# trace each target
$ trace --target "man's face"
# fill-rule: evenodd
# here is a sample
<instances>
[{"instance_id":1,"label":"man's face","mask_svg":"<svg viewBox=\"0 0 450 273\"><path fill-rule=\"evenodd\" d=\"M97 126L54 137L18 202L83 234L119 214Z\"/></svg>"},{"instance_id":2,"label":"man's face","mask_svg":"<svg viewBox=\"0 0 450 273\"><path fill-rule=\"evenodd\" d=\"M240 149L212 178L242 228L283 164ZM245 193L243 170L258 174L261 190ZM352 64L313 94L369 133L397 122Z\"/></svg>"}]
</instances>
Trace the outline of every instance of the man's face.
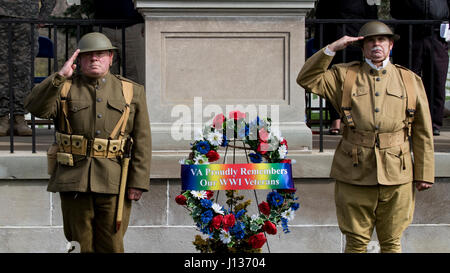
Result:
<instances>
[{"instance_id":1,"label":"man's face","mask_svg":"<svg viewBox=\"0 0 450 273\"><path fill-rule=\"evenodd\" d=\"M99 78L107 74L112 63L113 57L114 55L112 51L95 51L91 52L88 52L80 54L80 60L81 70L83 74L89 77L94 78Z\"/></svg>"},{"instance_id":2,"label":"man's face","mask_svg":"<svg viewBox=\"0 0 450 273\"><path fill-rule=\"evenodd\" d=\"M364 39L363 47L363 51L365 58L370 59L374 64L383 62L388 57L391 50L393 46L393 40L386 36L380 36L372 36Z\"/></svg>"}]
</instances>

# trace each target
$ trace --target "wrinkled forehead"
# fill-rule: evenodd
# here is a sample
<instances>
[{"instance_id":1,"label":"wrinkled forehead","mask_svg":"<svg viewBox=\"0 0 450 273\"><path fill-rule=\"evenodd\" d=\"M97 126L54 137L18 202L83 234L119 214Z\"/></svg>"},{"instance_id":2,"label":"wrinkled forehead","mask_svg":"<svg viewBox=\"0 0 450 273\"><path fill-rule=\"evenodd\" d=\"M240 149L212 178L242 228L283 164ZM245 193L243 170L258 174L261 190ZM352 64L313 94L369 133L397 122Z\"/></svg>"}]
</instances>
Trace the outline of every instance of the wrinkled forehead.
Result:
<instances>
[{"instance_id":1,"label":"wrinkled forehead","mask_svg":"<svg viewBox=\"0 0 450 273\"><path fill-rule=\"evenodd\" d=\"M105 56L109 56L114 53L113 52L112 50L99 50L95 51L89 51L78 54L82 57L87 56L101 56L101 57Z\"/></svg>"},{"instance_id":2,"label":"wrinkled forehead","mask_svg":"<svg viewBox=\"0 0 450 273\"><path fill-rule=\"evenodd\" d=\"M394 40L391 36L385 35L373 35L375 36L371 36L364 38L363 43L363 48L365 48L367 46L371 46L376 42L380 43L383 42L388 42L388 43L393 45Z\"/></svg>"},{"instance_id":3,"label":"wrinkled forehead","mask_svg":"<svg viewBox=\"0 0 450 273\"><path fill-rule=\"evenodd\" d=\"M374 36L365 37L363 41L364 43L369 42L380 41L378 42L385 41L394 41L391 36L385 35L372 35Z\"/></svg>"}]
</instances>

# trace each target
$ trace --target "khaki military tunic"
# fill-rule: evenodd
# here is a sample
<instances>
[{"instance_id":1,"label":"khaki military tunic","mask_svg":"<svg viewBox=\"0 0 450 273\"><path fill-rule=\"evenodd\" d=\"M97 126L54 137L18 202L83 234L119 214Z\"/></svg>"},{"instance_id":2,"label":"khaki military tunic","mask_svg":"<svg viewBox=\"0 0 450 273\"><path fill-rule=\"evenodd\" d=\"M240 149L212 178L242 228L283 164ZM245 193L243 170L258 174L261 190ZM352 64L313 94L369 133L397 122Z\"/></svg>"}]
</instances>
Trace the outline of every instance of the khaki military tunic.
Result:
<instances>
[{"instance_id":1,"label":"khaki military tunic","mask_svg":"<svg viewBox=\"0 0 450 273\"><path fill-rule=\"evenodd\" d=\"M71 89L68 95L69 115L69 121L74 135L81 135L88 139L100 138L107 139L119 120L125 107L125 101L122 91L122 81L127 79L109 73L104 77L96 80L80 75L73 76ZM49 183L48 190L52 192L89 192L113 194L118 194L121 174L121 164L117 158L95 158L78 155L74 155L74 166L67 166L58 164L55 171L51 176ZM128 176L127 187L137 188L147 192L149 188L149 180L151 153L151 140L150 127L144 87L133 82L133 96L130 107L130 113L126 127L125 136L130 135L134 140ZM62 86L66 79L55 72L40 84L34 87L31 93L25 100L25 106L35 116L47 119L59 118L60 94Z\"/></svg>"},{"instance_id":2,"label":"khaki military tunic","mask_svg":"<svg viewBox=\"0 0 450 273\"><path fill-rule=\"evenodd\" d=\"M408 70L413 78L414 91L417 97L416 110L412 127L412 151L414 155L414 160L412 159L409 142L405 140L403 144L387 148L357 146L357 152L358 166L353 166L352 151L353 145L346 137L342 138L335 152L330 176L338 180L357 185L399 185L417 180L434 183L434 149L430 115L425 91L420 77ZM386 67L380 70L372 69L365 61L361 65L351 92L352 114L356 130L379 133L391 133L400 131L405 128L407 96L404 84L401 77L399 69L406 69L389 63ZM342 90L348 67L356 63L339 64L327 69L334 57L326 55L323 48L307 60L297 78L297 83L308 91L328 99L339 112L343 115L341 107L342 95Z\"/></svg>"}]
</instances>

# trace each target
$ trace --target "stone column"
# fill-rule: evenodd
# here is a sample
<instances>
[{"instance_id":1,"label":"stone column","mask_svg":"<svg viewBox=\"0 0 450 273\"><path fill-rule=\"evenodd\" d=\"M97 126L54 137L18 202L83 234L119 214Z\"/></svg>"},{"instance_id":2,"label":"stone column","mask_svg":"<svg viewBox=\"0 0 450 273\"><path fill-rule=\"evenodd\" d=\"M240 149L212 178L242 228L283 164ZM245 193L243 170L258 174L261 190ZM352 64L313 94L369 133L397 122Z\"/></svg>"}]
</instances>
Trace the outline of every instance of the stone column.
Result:
<instances>
[{"instance_id":1,"label":"stone column","mask_svg":"<svg viewBox=\"0 0 450 273\"><path fill-rule=\"evenodd\" d=\"M271 117L274 122L273 126L278 126L289 145L289 158L293 158L297 155L312 152L312 133L305 123L305 92L295 82L297 75L305 60L305 13L314 6L314 0L276 1L171 1L135 0L136 7L144 15L146 23L146 83L147 99L152 127L153 149L152 177L178 177L179 173L178 159L187 156L190 144L193 140L195 129L211 123L212 118L219 113L227 114L230 110L238 110Z\"/></svg>"}]
</instances>

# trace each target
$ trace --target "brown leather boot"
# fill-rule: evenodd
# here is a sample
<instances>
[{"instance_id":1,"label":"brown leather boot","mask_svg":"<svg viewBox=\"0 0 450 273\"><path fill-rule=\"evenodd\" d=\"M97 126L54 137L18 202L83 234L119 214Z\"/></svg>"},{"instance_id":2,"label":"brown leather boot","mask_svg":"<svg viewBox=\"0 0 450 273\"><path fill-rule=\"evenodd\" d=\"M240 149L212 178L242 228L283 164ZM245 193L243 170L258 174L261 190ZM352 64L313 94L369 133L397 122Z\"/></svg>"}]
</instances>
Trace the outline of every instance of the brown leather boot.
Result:
<instances>
[{"instance_id":1,"label":"brown leather boot","mask_svg":"<svg viewBox=\"0 0 450 273\"><path fill-rule=\"evenodd\" d=\"M32 131L28 126L25 120L25 119L24 115L17 115L15 116L14 117L14 134L20 136L30 136L32 135Z\"/></svg>"},{"instance_id":2,"label":"brown leather boot","mask_svg":"<svg viewBox=\"0 0 450 273\"><path fill-rule=\"evenodd\" d=\"M4 115L6 116L0 117L0 136L5 136L9 134L9 128L10 124L9 123L9 119L8 115Z\"/></svg>"}]
</instances>

